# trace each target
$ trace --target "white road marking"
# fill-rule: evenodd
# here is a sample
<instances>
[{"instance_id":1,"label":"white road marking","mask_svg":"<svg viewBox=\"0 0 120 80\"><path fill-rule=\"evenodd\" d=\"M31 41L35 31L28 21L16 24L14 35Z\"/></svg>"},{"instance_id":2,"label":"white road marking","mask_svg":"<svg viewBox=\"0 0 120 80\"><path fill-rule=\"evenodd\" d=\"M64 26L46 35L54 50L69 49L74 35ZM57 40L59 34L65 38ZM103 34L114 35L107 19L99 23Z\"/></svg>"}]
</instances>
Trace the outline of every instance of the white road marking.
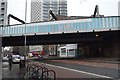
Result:
<instances>
[{"instance_id":1,"label":"white road marking","mask_svg":"<svg viewBox=\"0 0 120 80\"><path fill-rule=\"evenodd\" d=\"M101 75L88 72L78 70L67 68L59 66L48 64L44 64L46 65L54 67L56 67L68 70L77 72L87 74L99 77L105 78L109 78L114 79L112 77Z\"/></svg>"}]
</instances>

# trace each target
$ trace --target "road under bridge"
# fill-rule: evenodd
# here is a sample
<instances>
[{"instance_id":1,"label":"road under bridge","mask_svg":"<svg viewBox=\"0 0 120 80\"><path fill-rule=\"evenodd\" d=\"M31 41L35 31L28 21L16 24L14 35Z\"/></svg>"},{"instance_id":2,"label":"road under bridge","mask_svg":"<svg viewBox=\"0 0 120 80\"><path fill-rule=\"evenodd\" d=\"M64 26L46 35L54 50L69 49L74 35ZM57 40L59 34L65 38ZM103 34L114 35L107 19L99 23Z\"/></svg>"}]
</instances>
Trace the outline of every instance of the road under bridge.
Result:
<instances>
[{"instance_id":1,"label":"road under bridge","mask_svg":"<svg viewBox=\"0 0 120 80\"><path fill-rule=\"evenodd\" d=\"M90 32L78 33L80 32L73 33L69 33L55 34L39 35L32 35L26 36L26 44L27 46L32 45L42 45L59 44L70 44L75 43L75 44L77 43L79 48L80 46L85 52L84 51L86 57L87 56L105 56L118 57L120 51L120 47L118 46L120 45L119 38L120 31L119 30L115 31L114 31L108 30L110 31L104 31L98 32L92 31L94 32ZM24 35L22 36L15 36L3 37L2 40L2 45L3 47L8 46L24 46L25 44L25 37Z\"/></svg>"}]
</instances>

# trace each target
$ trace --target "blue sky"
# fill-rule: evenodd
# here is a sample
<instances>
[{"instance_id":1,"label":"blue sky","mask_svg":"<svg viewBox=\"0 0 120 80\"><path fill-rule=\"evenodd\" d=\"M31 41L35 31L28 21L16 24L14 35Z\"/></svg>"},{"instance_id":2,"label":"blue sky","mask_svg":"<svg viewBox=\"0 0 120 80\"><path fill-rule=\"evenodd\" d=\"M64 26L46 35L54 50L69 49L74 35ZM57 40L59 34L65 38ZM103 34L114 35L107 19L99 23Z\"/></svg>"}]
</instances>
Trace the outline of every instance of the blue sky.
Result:
<instances>
[{"instance_id":1,"label":"blue sky","mask_svg":"<svg viewBox=\"0 0 120 80\"><path fill-rule=\"evenodd\" d=\"M93 14L94 12L95 5L99 5L99 11L101 15L110 16L118 16L118 1L120 1L120 0L67 0L68 4L67 6L68 8L68 16L89 16ZM12 14L18 17L23 20L25 20L25 0L8 0L8 14ZM27 5L28 3L27 8L27 22L30 22L30 0L27 0ZM18 22L14 20L11 19L11 24L18 24Z\"/></svg>"}]
</instances>

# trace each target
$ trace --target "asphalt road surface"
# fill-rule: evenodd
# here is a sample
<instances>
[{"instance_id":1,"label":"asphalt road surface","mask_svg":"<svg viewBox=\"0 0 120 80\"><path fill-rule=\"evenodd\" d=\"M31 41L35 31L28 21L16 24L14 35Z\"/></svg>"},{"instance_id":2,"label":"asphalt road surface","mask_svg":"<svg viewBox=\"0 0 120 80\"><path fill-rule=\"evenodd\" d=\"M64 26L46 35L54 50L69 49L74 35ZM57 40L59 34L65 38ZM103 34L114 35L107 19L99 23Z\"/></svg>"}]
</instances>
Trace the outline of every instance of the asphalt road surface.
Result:
<instances>
[{"instance_id":1,"label":"asphalt road surface","mask_svg":"<svg viewBox=\"0 0 120 80\"><path fill-rule=\"evenodd\" d=\"M59 62L43 61L40 60L36 61L30 61L32 62L36 62L43 66L48 68L48 69L53 70L57 73L56 74L57 79L65 80L63 79L68 80L66 79L70 80L72 79L73 80L118 80L118 69L112 68L106 68L91 66L85 65L75 64L63 63ZM24 73L24 69L22 72L19 72L22 70L19 70L19 65L14 64L12 71L12 72L8 70L8 64L4 63L3 64L3 77L12 78L10 77L14 78L18 78L23 75L19 75L21 74L19 73ZM15 72L17 73L19 74L15 74Z\"/></svg>"},{"instance_id":2,"label":"asphalt road surface","mask_svg":"<svg viewBox=\"0 0 120 80\"><path fill-rule=\"evenodd\" d=\"M104 80L111 79L109 80L113 79L112 80L118 79L118 69L114 69L104 68L89 66L81 65L75 64L75 65L63 63L44 61L44 64L41 64L49 69L51 69L55 71L57 76L57 78L95 78L93 79L98 78L100 79L105 78Z\"/></svg>"}]
</instances>

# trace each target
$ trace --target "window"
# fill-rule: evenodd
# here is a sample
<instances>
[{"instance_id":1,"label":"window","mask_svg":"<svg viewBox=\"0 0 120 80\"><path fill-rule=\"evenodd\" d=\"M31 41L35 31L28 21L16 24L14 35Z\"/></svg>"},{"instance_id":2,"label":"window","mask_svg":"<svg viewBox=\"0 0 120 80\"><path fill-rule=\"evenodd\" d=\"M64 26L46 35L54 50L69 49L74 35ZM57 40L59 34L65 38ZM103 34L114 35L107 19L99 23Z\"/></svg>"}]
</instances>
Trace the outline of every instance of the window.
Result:
<instances>
[{"instance_id":1,"label":"window","mask_svg":"<svg viewBox=\"0 0 120 80\"><path fill-rule=\"evenodd\" d=\"M65 55L66 53L66 48L62 48L61 51L61 55Z\"/></svg>"},{"instance_id":2,"label":"window","mask_svg":"<svg viewBox=\"0 0 120 80\"><path fill-rule=\"evenodd\" d=\"M6 4L2 2L1 5L2 5Z\"/></svg>"},{"instance_id":3,"label":"window","mask_svg":"<svg viewBox=\"0 0 120 80\"><path fill-rule=\"evenodd\" d=\"M69 52L68 56L69 55L74 55L74 49L70 49Z\"/></svg>"},{"instance_id":4,"label":"window","mask_svg":"<svg viewBox=\"0 0 120 80\"><path fill-rule=\"evenodd\" d=\"M4 10L4 8L1 8L1 10Z\"/></svg>"},{"instance_id":5,"label":"window","mask_svg":"<svg viewBox=\"0 0 120 80\"><path fill-rule=\"evenodd\" d=\"M1 21L4 21L4 19L1 19Z\"/></svg>"},{"instance_id":6,"label":"window","mask_svg":"<svg viewBox=\"0 0 120 80\"><path fill-rule=\"evenodd\" d=\"M4 16L4 14L1 14L1 16Z\"/></svg>"},{"instance_id":7,"label":"window","mask_svg":"<svg viewBox=\"0 0 120 80\"><path fill-rule=\"evenodd\" d=\"M4 7L5 3L1 3L1 7Z\"/></svg>"}]
</instances>

